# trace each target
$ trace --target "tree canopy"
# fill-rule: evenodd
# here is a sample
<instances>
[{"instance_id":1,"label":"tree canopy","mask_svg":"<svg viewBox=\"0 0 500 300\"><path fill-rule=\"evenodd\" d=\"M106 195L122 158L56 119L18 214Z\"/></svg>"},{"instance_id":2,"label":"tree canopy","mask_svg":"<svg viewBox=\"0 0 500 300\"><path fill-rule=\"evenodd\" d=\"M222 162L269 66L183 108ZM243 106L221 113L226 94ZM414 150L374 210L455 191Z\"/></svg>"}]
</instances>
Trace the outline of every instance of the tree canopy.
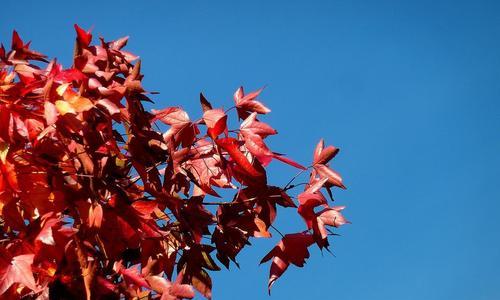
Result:
<instances>
[{"instance_id":1,"label":"tree canopy","mask_svg":"<svg viewBox=\"0 0 500 300\"><path fill-rule=\"evenodd\" d=\"M314 244L328 250L332 229L348 222L342 215L343 206L331 206L333 187L345 188L340 175L328 165L340 150L320 140L313 152L312 162L304 166L269 148L264 140L278 132L260 118L271 111L260 99L262 89L247 93L240 86L235 93L233 106L225 110L214 106L200 93L201 114L194 120L180 107L175 106L147 112L142 104L153 96L143 88L140 59L124 49L127 37L108 42L101 38L92 45L92 33L75 25L77 35L72 67L68 68L34 50L14 31L10 50L0 46L0 297L10 298L71 299L113 299L138 297L142 299L193 299L196 291L211 299L212 283L209 272L220 270L218 262L227 268L232 264L237 265L237 256L252 238L268 238L273 230L283 238L260 262L271 261L268 290L291 264L301 267L309 256L308 248ZM304 222L302 231L282 235L273 225L279 208L295 209ZM288 164L295 174L283 188L269 184L266 168L273 160ZM229 117L240 123L238 128L229 128ZM298 177L306 177L306 184L296 184ZM232 197L221 197L222 191L232 193ZM159 123L164 124L165 132L160 129Z\"/></svg>"}]
</instances>

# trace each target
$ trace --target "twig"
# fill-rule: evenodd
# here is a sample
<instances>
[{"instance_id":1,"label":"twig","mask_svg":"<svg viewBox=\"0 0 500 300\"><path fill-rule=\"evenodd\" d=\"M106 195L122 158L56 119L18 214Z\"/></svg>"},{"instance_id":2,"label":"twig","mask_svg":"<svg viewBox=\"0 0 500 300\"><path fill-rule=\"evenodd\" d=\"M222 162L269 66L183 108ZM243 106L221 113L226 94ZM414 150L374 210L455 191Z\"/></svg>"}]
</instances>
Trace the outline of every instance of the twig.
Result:
<instances>
[{"instance_id":1,"label":"twig","mask_svg":"<svg viewBox=\"0 0 500 300\"><path fill-rule=\"evenodd\" d=\"M269 226L274 229L277 233L281 235L282 238L284 238L284 236L275 226L271 225Z\"/></svg>"},{"instance_id":2,"label":"twig","mask_svg":"<svg viewBox=\"0 0 500 300\"><path fill-rule=\"evenodd\" d=\"M287 190L287 189L290 185L295 179L306 171L310 168L310 166L308 167L304 170L299 171L295 176L291 178L289 182L287 183L283 189L283 190Z\"/></svg>"}]
</instances>

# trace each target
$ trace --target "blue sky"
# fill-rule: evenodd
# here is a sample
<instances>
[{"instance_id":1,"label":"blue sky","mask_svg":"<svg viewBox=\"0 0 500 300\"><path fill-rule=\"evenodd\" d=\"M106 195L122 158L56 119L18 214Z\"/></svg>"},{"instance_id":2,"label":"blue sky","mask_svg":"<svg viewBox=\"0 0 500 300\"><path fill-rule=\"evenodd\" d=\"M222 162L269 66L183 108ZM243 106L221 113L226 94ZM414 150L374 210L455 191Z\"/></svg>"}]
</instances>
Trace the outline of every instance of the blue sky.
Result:
<instances>
[{"instance_id":1,"label":"blue sky","mask_svg":"<svg viewBox=\"0 0 500 300\"><path fill-rule=\"evenodd\" d=\"M162 92L156 98L157 107L181 105L195 117L198 113L198 93L202 90L215 105L229 107L233 91L240 85L253 89L268 85L261 98L273 111L265 120L279 130L280 134L272 139L273 150L285 152L299 161L309 163L313 148L320 137L342 149L333 166L344 176L348 191L334 191L338 204L348 205L345 214L354 223L339 230L342 236L332 240L334 256L314 249L305 269L290 268L273 288L272 297L268 298L266 287L269 265L258 267L258 261L278 240L254 240L254 247L244 250L240 258L242 269L214 274L214 299L453 299L500 299L500 5L499 1L339 1L197 1L23 1L3 1L0 22L0 40L9 45L12 28L17 29L23 38L32 40L35 48L69 65L74 41L73 22L109 39L130 35L129 50L142 57L146 88ZM302 231L303 222L291 212L284 212L277 226L284 231ZM272 183L283 184L297 171L274 162Z\"/></svg>"}]
</instances>

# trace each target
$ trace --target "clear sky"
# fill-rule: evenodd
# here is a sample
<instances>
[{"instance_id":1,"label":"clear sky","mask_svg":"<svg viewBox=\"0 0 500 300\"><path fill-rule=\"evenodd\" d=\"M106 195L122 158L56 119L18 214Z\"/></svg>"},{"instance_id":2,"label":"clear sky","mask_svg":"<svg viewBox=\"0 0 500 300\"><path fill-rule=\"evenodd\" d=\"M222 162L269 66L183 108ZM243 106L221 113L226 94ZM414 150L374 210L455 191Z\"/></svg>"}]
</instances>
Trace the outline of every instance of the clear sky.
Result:
<instances>
[{"instance_id":1,"label":"clear sky","mask_svg":"<svg viewBox=\"0 0 500 300\"><path fill-rule=\"evenodd\" d=\"M268 265L258 267L258 261L275 243L278 237L268 240L254 240L254 246L243 251L240 257L241 269L214 274L214 299L418 299L491 300L500 297L500 2L472 0L392 1L331 0L327 1L197 1L4 1L0 6L0 40L9 45L12 28L17 29L23 38L33 40L33 47L70 65L74 38L73 22L109 39L130 35L129 50L142 57L146 88L162 92L156 97L157 107L181 105L194 117L198 115L198 93L202 90L215 105L229 107L233 91L240 85L253 89L268 85L261 98L273 111L265 120L281 132L271 143L274 150L285 152L300 162L310 163L313 148L320 137L342 149L333 166L344 176L348 191L335 191L336 202L348 206L344 213L353 222L339 231L342 235L332 242L334 256L314 249L305 269L291 267L273 288L272 297L267 298ZM289 213L283 213L277 226L284 231L302 231L303 221ZM274 162L272 183L283 185L296 171Z\"/></svg>"}]
</instances>

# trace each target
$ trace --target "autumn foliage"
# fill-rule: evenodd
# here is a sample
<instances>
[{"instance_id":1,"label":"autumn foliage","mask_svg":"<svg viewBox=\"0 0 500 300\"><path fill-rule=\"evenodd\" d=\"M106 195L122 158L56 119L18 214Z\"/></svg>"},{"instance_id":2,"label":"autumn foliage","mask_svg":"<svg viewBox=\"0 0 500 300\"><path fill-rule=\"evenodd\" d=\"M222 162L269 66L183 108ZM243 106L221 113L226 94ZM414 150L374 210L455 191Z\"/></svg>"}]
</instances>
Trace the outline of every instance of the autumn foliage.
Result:
<instances>
[{"instance_id":1,"label":"autumn foliage","mask_svg":"<svg viewBox=\"0 0 500 300\"><path fill-rule=\"evenodd\" d=\"M342 207L329 205L333 187L344 188L340 175L330 168L329 163L338 153L338 149L318 142L310 166L305 167L268 148L264 139L278 132L259 118L271 111L259 99L261 90L249 93L240 88L234 93L234 106L226 110L216 108L201 94L200 99L202 112L199 119L191 119L181 107L173 107L147 112L142 105L152 95L143 89L140 62L136 56L123 50L128 38L92 44L92 34L75 25L77 35L73 65L66 70L56 60L48 61L44 55L34 51L14 31L10 50L0 47L0 298L79 299L113 299L138 297L142 299L193 299L196 291L211 299L212 283L209 272L221 270L216 261L228 268L252 238L270 237L279 207L296 210L305 224L298 226L299 232L284 235L279 243L260 262L271 261L269 289L291 264L301 267L309 256L308 248L314 244L327 250L332 228L347 223L341 213ZM290 165L290 182L282 188L269 184L266 168L273 159ZM240 128L228 129L230 115ZM306 178L306 184L295 184L300 175ZM295 198L290 193L298 188L305 188Z\"/></svg>"}]
</instances>

